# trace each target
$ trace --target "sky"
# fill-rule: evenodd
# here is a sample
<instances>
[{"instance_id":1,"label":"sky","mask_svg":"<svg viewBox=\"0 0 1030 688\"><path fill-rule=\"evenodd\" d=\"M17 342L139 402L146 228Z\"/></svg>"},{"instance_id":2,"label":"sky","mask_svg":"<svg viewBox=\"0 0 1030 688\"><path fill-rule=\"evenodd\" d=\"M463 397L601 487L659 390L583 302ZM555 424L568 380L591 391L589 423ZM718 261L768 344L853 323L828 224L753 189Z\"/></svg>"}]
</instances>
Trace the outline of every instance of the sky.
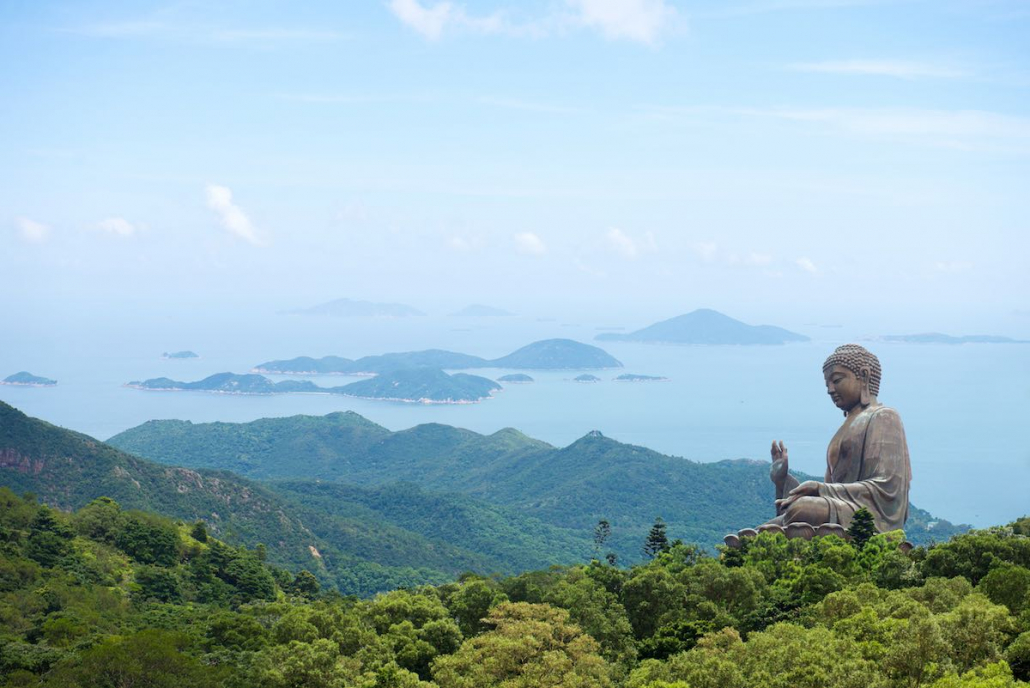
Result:
<instances>
[{"instance_id":1,"label":"sky","mask_svg":"<svg viewBox=\"0 0 1030 688\"><path fill-rule=\"evenodd\" d=\"M100 308L129 317L143 309L291 309L341 297L406 303L430 312L446 312L475 301L527 314L581 313L634 327L700 307L716 308L746 321L781 324L858 322L884 332L938 331L1030 336L1030 4L1023 0L474 0L226 1L0 0L0 282L0 310L39 320Z\"/></svg>"}]
</instances>

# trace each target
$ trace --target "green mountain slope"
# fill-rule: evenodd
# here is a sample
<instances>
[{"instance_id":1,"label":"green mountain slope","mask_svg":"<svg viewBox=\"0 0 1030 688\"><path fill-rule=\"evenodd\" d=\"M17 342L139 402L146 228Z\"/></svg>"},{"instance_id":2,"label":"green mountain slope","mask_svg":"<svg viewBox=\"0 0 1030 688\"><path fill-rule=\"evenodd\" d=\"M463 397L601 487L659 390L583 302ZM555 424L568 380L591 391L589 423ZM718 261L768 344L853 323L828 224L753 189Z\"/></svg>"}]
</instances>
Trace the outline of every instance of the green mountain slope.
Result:
<instances>
[{"instance_id":1,"label":"green mountain slope","mask_svg":"<svg viewBox=\"0 0 1030 688\"><path fill-rule=\"evenodd\" d=\"M317 479L369 486L408 481L428 490L462 493L586 535L602 517L612 522L614 550L625 560L638 560L641 540L657 515L668 523L670 536L711 546L740 527L757 525L770 517L773 494L766 462L748 461L697 463L614 441L594 431L562 450L508 429L486 436L446 425L428 424L393 433L381 428L352 441L344 434L321 433L316 441L319 462L308 461L312 446L299 453L295 448L300 437L323 423L330 428L341 421L336 414L323 418L301 417L242 424L182 424L176 421L155 421L114 436L110 442L158 461L241 470L251 477ZM925 527L935 519L915 508L908 527L912 542L946 539L956 528L943 520L930 531ZM252 447L255 433L262 437L262 451L241 463L238 447ZM352 413L347 422L360 423Z\"/></svg>"},{"instance_id":2,"label":"green mountain slope","mask_svg":"<svg viewBox=\"0 0 1030 688\"><path fill-rule=\"evenodd\" d=\"M389 485L373 489L339 485L259 484L226 471L190 469L152 463L86 436L33 419L0 401L0 484L20 493L31 492L50 505L66 510L80 508L99 496L111 497L125 508L153 511L188 522L203 520L218 537L250 546L265 544L271 561L294 570L305 568L347 593L366 594L395 587L450 580L465 571L509 573L554 564L581 561L589 556L589 534L549 526L516 511L482 503L466 496L430 494L410 485ZM403 443L404 438L349 412L321 418L273 419L253 424L247 441L234 456L237 470L252 467L271 457L268 446L287 447L314 465L332 465L340 456L325 454L325 446L345 440L356 446L373 445L384 439ZM191 424L175 421L159 423L169 442L183 452L184 463L198 464L203 453L191 454L187 448ZM230 424L203 425L213 446L227 447L236 438L237 427ZM294 433L289 443L274 442L284 424Z\"/></svg>"}]
</instances>

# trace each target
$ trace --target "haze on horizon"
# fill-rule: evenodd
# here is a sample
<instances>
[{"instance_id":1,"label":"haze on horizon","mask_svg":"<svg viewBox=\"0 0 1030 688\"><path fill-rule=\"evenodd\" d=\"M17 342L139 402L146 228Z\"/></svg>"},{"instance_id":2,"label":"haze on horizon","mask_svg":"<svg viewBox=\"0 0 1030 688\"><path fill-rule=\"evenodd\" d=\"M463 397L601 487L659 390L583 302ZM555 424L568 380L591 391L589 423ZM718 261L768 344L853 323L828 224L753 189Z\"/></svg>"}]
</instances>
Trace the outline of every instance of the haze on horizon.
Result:
<instances>
[{"instance_id":1,"label":"haze on horizon","mask_svg":"<svg viewBox=\"0 0 1030 688\"><path fill-rule=\"evenodd\" d=\"M879 332L937 331L1030 336L1030 220L1025 197L1030 184L1030 11L1022 1L751 0L711 3L658 0L469 1L395 0L388 2L127 2L88 0L81 2L12 2L0 7L0 265L3 312L37 327L70 313L104 312L128 318L153 309L270 312L344 297L406 303L441 315L477 301L529 315L583 314L636 327L700 307L713 307L754 324L855 323Z\"/></svg>"}]
</instances>

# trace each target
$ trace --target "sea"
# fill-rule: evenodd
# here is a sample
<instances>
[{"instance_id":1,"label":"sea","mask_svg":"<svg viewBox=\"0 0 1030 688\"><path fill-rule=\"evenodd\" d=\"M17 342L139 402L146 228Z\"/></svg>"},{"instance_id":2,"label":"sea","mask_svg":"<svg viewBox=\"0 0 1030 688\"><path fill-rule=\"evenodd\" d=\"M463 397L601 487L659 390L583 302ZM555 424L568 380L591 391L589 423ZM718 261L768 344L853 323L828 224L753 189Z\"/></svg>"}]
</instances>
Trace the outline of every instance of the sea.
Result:
<instances>
[{"instance_id":1,"label":"sea","mask_svg":"<svg viewBox=\"0 0 1030 688\"><path fill-rule=\"evenodd\" d=\"M35 417L103 440L150 419L241 422L264 418L351 410L394 431L426 423L442 423L488 434L509 426L560 448L595 430L615 439L693 461L706 462L740 458L768 460L771 441L780 439L788 446L791 468L821 476L825 469L825 447L843 418L826 394L820 366L836 345L857 340L878 354L884 369L879 401L898 410L905 424L913 471L911 502L941 518L982 527L1006 523L1030 512L1030 344L931 345L866 341L842 328L815 325L799 330L813 338L810 342L780 346L684 346L592 341L615 323L556 318L431 316L402 318L337 318L276 314L162 315L154 313L131 318L90 312L6 333L0 343L0 379L20 370L59 380L55 388L0 387L0 399ZM160 376L190 382L221 371L244 373L262 362L304 355L357 357L388 352L439 348L495 358L539 339L560 337L599 345L625 364L620 370L593 371L602 381L586 384L571 381L583 371L527 371L536 382L509 386L479 404L433 405L363 400L328 394L249 396L191 392L155 392L127 388L126 383ZM622 372L667 377L661 382L617 382L612 379ZM185 349L199 353L200 359L164 360L162 353ZM354 377L303 377L325 386L345 384ZM494 378L513 371L484 369L470 372Z\"/></svg>"}]
</instances>

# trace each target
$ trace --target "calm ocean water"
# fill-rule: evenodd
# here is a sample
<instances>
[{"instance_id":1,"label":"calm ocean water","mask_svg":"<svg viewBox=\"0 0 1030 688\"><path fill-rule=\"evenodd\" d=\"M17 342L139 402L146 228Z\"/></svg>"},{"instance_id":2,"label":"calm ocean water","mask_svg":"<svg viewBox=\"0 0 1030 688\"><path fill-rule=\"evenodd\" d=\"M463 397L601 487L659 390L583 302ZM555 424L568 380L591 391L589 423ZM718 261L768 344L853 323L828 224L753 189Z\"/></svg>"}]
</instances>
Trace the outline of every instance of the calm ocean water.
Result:
<instances>
[{"instance_id":1,"label":"calm ocean water","mask_svg":"<svg viewBox=\"0 0 1030 688\"><path fill-rule=\"evenodd\" d=\"M476 405L429 406L359 400L333 395L232 396L200 393L145 392L122 387L126 381L163 376L190 381L221 371L245 372L265 360L331 354L351 356L440 347L493 358L545 337L566 337L590 343L599 324L508 318L323 319L285 316L203 319L172 317L128 321L92 314L6 336L0 351L0 378L20 370L60 380L56 388L38 389L0 386L0 399L38 418L103 439L150 419L180 418L195 421L246 421L264 417L352 410L393 430L435 421L487 433L509 426L561 447L594 429L616 439L702 462L741 457L767 459L771 439L784 439L794 468L822 475L827 443L842 419L822 387L821 361L850 335L839 329L809 327L812 343L779 347L687 347L605 343L601 346L625 363L624 371L601 371L602 383L572 384L573 372L531 372L536 384L508 386L494 398ZM906 426L913 467L912 502L948 520L983 526L1005 522L1030 512L1030 446L1026 434L1030 397L1030 345L914 345L867 342L885 367L880 400L898 409ZM621 372L667 376L668 382L619 384L610 380ZM194 349L202 358L188 361L163 360L161 352ZM314 378L320 385L342 384L353 378ZM472 371L494 378L502 371Z\"/></svg>"}]
</instances>

